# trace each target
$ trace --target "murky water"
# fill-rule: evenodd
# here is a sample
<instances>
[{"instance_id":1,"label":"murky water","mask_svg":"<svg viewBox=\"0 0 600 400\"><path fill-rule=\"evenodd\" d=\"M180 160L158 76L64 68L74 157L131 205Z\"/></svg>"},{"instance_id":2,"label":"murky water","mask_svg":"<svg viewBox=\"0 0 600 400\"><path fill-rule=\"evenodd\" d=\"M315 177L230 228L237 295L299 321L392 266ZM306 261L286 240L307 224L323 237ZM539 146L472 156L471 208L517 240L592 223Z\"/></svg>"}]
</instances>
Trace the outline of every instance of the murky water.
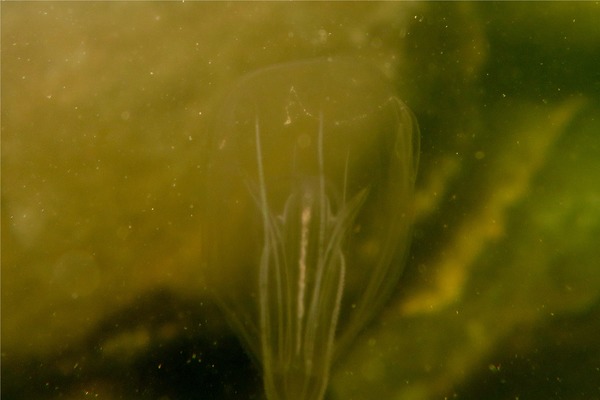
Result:
<instances>
[{"instance_id":1,"label":"murky water","mask_svg":"<svg viewBox=\"0 0 600 400\"><path fill-rule=\"evenodd\" d=\"M470 398L594 398L599 396L597 364L600 278L595 240L600 232L598 76L597 70L598 10L596 3L230 3L24 3L2 4L2 392L7 399L74 398L91 395L107 398L256 398L262 396L259 351L248 357L236 330L229 328L203 273L207 266L201 228L206 197L207 137L214 134L214 117L222 114L224 98L244 74L284 63L291 67L301 60L340 57L358 60L337 77L342 80L354 74L373 86L359 65L369 64L390 83L389 89L414 112L421 130L420 162L413 207L415 221L403 275L396 286L389 282L390 302L334 356L326 398L401 398L405 399ZM334 127L328 113L342 112L332 105L321 114L313 100L289 108L291 129L295 118L306 124L306 135L295 142L301 174L276 176L269 171L290 168L294 151L277 159L268 135L276 125L267 111L243 110L235 118L258 115L265 174L264 186L253 169L243 180L244 204L281 220L287 202L297 214L304 208L326 216L325 208L306 206L329 201L332 227L349 204L363 201L359 186L389 163L357 136L395 109L367 91L363 98L349 91L351 105L337 119L358 122L347 141L327 137ZM350 317L362 313L359 302L342 303L335 335L362 325ZM368 218L358 212L353 221L405 229L382 215L405 209L403 198L398 209L383 205ZM247 100L263 89L272 95L269 72L262 72L264 83L244 83L237 89ZM347 236L335 245L355 261L364 251ZM370 274L358 275L346 270L346 289L368 284ZM323 171L315 160L320 120L323 125ZM313 86L304 79L299 87L319 93L335 81ZM382 243L374 228L356 243ZM255 252L261 232L239 242ZM278 99L259 96L258 104L273 108ZM254 141L246 154L248 163L258 160ZM255 140L256 119L249 118L250 141ZM358 161L376 164L361 176ZM343 93L340 86L331 86L333 102ZM263 213L249 227L264 227ZM250 292L249 308L261 297ZM250 327L246 337L263 337ZM332 145L353 151L331 152ZM219 162L238 159L233 152ZM354 154L375 155L357 161ZM232 222L225 232L237 232Z\"/></svg>"}]
</instances>

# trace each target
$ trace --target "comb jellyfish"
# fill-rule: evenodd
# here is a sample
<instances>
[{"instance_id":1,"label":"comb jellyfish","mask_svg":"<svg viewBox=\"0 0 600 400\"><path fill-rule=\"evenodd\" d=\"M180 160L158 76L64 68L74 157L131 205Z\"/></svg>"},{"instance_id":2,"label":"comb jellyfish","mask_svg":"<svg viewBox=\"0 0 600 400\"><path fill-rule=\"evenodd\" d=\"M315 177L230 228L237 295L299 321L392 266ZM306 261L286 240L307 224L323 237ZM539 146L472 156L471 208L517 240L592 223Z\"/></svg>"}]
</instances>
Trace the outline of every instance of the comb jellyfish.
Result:
<instances>
[{"instance_id":1,"label":"comb jellyfish","mask_svg":"<svg viewBox=\"0 0 600 400\"><path fill-rule=\"evenodd\" d=\"M233 325L262 366L265 391L268 400L323 400L332 362L365 324L379 309L399 278L409 240L413 191L418 159L419 133L413 113L395 95L388 82L374 69L357 61L344 59L323 59L279 65L260 70L243 78L224 100L209 138L205 216L206 281L215 291Z\"/></svg>"}]
</instances>

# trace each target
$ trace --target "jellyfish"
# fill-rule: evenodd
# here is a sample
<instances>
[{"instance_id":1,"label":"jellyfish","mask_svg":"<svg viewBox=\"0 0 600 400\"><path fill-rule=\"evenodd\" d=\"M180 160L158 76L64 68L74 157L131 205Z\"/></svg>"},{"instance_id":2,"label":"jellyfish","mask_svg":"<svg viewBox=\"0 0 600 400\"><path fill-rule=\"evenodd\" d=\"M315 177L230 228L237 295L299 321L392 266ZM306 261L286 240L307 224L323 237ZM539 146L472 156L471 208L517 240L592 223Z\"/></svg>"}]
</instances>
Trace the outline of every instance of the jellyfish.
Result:
<instances>
[{"instance_id":1,"label":"jellyfish","mask_svg":"<svg viewBox=\"0 0 600 400\"><path fill-rule=\"evenodd\" d=\"M262 367L265 393L268 400L320 400L324 398L332 363L381 307L394 288L402 271L410 237L413 191L418 162L419 132L414 115L395 94L389 82L372 66L353 59L336 58L304 61L267 67L243 77L223 99L215 114L213 127L208 138L203 246L206 256L205 279L226 311L229 320Z\"/></svg>"}]
</instances>

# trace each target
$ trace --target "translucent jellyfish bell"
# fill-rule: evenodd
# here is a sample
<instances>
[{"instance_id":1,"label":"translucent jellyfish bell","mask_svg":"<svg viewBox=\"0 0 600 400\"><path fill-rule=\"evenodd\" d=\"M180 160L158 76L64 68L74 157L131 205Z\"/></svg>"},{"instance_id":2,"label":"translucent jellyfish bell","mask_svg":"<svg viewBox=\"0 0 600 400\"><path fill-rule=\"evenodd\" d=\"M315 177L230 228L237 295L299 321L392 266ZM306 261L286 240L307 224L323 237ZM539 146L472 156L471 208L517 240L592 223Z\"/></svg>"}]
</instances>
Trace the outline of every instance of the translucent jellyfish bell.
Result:
<instances>
[{"instance_id":1,"label":"translucent jellyfish bell","mask_svg":"<svg viewBox=\"0 0 600 400\"><path fill-rule=\"evenodd\" d=\"M280 65L260 70L243 78L233 89L218 111L208 150L205 227L206 280L223 304L230 319L263 367L265 391L268 399L323 399L331 365L335 357L376 312L394 287L403 268L403 258L409 242L413 189L418 159L419 133L413 114L395 95L389 84L375 69L354 60L337 59L309 61Z\"/></svg>"}]
</instances>

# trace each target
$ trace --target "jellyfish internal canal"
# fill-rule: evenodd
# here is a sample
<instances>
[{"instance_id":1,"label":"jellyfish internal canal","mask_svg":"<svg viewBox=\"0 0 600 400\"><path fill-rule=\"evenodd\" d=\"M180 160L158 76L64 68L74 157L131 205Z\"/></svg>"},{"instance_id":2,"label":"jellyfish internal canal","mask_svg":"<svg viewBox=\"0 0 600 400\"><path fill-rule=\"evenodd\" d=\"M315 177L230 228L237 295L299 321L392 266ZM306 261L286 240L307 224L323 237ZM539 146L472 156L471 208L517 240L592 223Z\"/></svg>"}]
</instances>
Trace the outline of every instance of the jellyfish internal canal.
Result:
<instances>
[{"instance_id":1,"label":"jellyfish internal canal","mask_svg":"<svg viewBox=\"0 0 600 400\"><path fill-rule=\"evenodd\" d=\"M413 189L417 165L419 138L416 122L410 110L395 96L388 82L369 66L348 59L309 61L276 66L258 71L242 79L225 100L217 115L208 150L205 227L206 279L225 309L230 320L263 368L265 393L268 399L323 399L326 390L332 363L370 318L376 314L394 287L401 273L410 232Z\"/></svg>"},{"instance_id":2,"label":"jellyfish internal canal","mask_svg":"<svg viewBox=\"0 0 600 400\"><path fill-rule=\"evenodd\" d=\"M273 391L279 393L293 393L301 398L321 398L325 385L313 385L315 358L331 359L336 328L344 286L346 266L341 244L366 194L366 189L357 194L349 204L343 204L337 216L332 215L330 202L325 192L325 178L323 172L323 116L320 112L317 142L318 177L312 186L304 186L286 201L283 215L274 215L270 209L266 193L260 135L260 123L257 115L255 133L256 152L259 183L259 194L258 205L262 212L264 237L259 270L259 295L262 356L266 371L276 377L281 374L270 370L272 366L288 366L282 382L267 382ZM283 346L272 347L271 343L283 343ZM307 264L308 260L313 261L312 265Z\"/></svg>"}]
</instances>

